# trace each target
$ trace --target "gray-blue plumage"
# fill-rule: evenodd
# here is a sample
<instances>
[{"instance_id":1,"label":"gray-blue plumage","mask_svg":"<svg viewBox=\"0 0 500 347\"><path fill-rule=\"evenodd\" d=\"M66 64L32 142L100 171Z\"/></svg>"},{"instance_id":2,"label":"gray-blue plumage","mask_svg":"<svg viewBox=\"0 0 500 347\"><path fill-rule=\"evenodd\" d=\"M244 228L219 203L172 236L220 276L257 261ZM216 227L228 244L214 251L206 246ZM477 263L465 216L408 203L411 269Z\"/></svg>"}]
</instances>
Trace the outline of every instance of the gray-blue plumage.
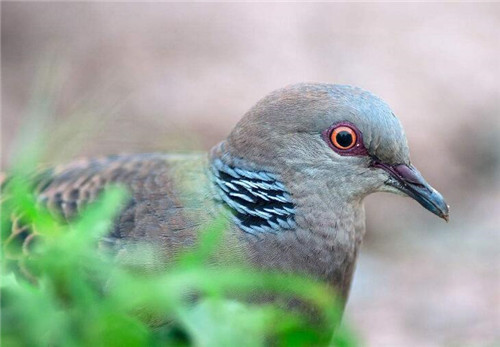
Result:
<instances>
[{"instance_id":1,"label":"gray-blue plumage","mask_svg":"<svg viewBox=\"0 0 500 347\"><path fill-rule=\"evenodd\" d=\"M448 208L441 195L428 184L410 162L408 146L402 126L386 103L369 92L350 86L323 84L297 84L275 91L264 98L248 111L225 140L213 148L209 155L182 155L150 154L119 156L77 162L57 168L39 183L40 201L69 217L73 216L87 203L93 200L107 184L119 182L128 186L132 196L114 226L109 238L126 244L149 242L161 247L164 256L158 262L170 261L170 255L194 244L199 226L223 213L231 223L224 242L225 253L236 255L258 267L308 275L330 284L345 300L348 294L358 252L365 230L363 200L368 194L385 191L410 196L430 211L444 218L448 218ZM125 250L120 256L127 257Z\"/></svg>"}]
</instances>

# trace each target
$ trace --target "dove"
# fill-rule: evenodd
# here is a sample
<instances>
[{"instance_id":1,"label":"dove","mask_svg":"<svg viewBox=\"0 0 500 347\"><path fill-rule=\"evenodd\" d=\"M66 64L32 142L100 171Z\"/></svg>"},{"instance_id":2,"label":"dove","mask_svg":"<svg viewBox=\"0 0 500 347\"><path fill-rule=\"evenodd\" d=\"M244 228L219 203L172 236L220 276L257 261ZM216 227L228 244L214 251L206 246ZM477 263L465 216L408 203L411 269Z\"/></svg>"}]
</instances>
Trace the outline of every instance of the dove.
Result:
<instances>
[{"instance_id":1,"label":"dove","mask_svg":"<svg viewBox=\"0 0 500 347\"><path fill-rule=\"evenodd\" d=\"M37 194L40 202L69 219L97 197L110 184L123 184L130 192L130 198L121 210L106 240L118 244L150 243L159 247L164 262L196 243L199 227L221 215L229 221L222 247L224 252L238 257L258 268L309 276L332 286L343 300L347 300L358 254L365 231L364 198L374 192L388 192L410 197L435 215L448 220L449 208L441 194L429 185L410 160L409 149L402 125L389 106L374 94L354 86L314 83L301 83L276 90L263 98L244 115L228 136L208 153L187 155L162 153L118 155L81 160L54 168L38 182Z\"/></svg>"}]
</instances>

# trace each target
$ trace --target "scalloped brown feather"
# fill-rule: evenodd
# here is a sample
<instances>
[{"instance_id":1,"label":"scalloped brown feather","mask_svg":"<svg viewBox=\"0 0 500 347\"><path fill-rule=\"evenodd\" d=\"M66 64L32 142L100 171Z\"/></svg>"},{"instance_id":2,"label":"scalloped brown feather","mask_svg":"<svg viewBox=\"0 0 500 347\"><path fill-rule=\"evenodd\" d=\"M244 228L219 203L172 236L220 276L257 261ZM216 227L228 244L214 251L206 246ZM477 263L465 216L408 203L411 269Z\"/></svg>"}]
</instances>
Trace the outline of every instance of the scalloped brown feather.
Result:
<instances>
[{"instance_id":1,"label":"scalloped brown feather","mask_svg":"<svg viewBox=\"0 0 500 347\"><path fill-rule=\"evenodd\" d=\"M115 156L92 159L83 159L39 173L35 179L34 191L40 203L56 215L68 221L76 216L103 191L110 185L119 184L126 186L131 194L112 227L107 241L116 244L130 241L151 242L160 246L165 256L169 257L180 249L193 244L195 240L195 232L201 223L216 215L216 211L209 207L211 199L204 199L211 191L202 191L208 187L205 171L206 163L206 156L174 156L163 154L136 154ZM11 231L4 243L4 249L8 249L10 243L20 243L23 254L28 253L32 242L38 234L30 225L22 222L22 216L13 213L11 220ZM189 186L202 187L197 194L189 194ZM10 259L20 258L15 254L11 254Z\"/></svg>"}]
</instances>

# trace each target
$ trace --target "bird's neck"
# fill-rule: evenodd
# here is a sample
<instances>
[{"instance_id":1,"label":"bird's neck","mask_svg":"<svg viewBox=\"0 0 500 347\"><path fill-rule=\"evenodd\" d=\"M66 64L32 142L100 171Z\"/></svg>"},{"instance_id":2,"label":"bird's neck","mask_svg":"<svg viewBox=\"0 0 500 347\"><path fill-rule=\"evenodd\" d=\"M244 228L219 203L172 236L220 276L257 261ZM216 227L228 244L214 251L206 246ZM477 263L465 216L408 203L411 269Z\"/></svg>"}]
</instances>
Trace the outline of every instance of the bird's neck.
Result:
<instances>
[{"instance_id":1,"label":"bird's neck","mask_svg":"<svg viewBox=\"0 0 500 347\"><path fill-rule=\"evenodd\" d=\"M296 222L298 226L306 230L310 233L326 240L334 239L338 242L342 243L346 242L351 243L363 236L364 230L364 211L362 198L353 198L339 193L340 189L335 188L335 178L322 179L323 173L311 174L310 170L290 170L287 176L283 177L284 185L287 186L293 198L296 208Z\"/></svg>"},{"instance_id":2,"label":"bird's neck","mask_svg":"<svg viewBox=\"0 0 500 347\"><path fill-rule=\"evenodd\" d=\"M358 250L364 231L364 209L360 200L350 200L336 194L326 183L321 187L323 180L315 180L310 171L297 168L281 173L266 167L234 157L223 143L213 149L211 155L211 175L221 203L232 209L234 222L246 237L249 245L252 260L263 267L297 270L328 282L338 288L343 296L347 296Z\"/></svg>"},{"instance_id":3,"label":"bird's neck","mask_svg":"<svg viewBox=\"0 0 500 347\"><path fill-rule=\"evenodd\" d=\"M267 233L277 233L296 228L295 217L295 207L292 197L278 175L269 171L255 168L239 158L234 158L224 151L224 142L212 154L210 171L212 180L216 189L218 199L231 210L234 223L245 233L257 237Z\"/></svg>"},{"instance_id":4,"label":"bird's neck","mask_svg":"<svg viewBox=\"0 0 500 347\"><path fill-rule=\"evenodd\" d=\"M364 212L360 198L351 199L338 193L346 189L336 189L331 184L332 179L317 179L330 173L311 173L311 169L306 164L284 170L274 170L271 165L266 167L233 155L224 141L212 149L210 163L211 176L220 200L232 210L235 217L235 222L245 232L252 234L258 234L264 232L276 232L299 227L312 233L320 235L338 235L341 226L342 232L355 234L357 229L364 229Z\"/></svg>"}]
</instances>

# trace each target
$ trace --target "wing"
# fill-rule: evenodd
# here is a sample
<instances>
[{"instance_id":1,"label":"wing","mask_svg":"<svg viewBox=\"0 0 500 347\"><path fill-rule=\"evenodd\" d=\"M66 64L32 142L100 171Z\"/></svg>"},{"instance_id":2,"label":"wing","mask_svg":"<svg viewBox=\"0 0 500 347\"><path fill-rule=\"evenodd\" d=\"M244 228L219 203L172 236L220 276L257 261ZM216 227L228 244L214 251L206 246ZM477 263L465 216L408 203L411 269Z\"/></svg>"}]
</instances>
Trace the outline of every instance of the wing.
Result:
<instances>
[{"instance_id":1,"label":"wing","mask_svg":"<svg viewBox=\"0 0 500 347\"><path fill-rule=\"evenodd\" d=\"M208 185L205 171L206 159L200 155L185 156L181 155L173 156L162 154L142 154L138 155L124 155L76 161L70 164L45 171L35 178L35 189L39 202L50 210L67 220L71 220L88 204L95 200L106 187L113 184L123 184L130 190L131 196L123 207L112 228L106 241L112 244L131 241L152 242L165 249L165 253L176 252L177 249L194 243L195 229L207 218L207 205L210 205L210 193L205 189ZM8 244L12 242L21 243L24 251L28 251L31 240L37 235L28 225L23 225L19 216L13 216L11 231L4 244ZM187 191L186 187L196 191Z\"/></svg>"}]
</instances>

